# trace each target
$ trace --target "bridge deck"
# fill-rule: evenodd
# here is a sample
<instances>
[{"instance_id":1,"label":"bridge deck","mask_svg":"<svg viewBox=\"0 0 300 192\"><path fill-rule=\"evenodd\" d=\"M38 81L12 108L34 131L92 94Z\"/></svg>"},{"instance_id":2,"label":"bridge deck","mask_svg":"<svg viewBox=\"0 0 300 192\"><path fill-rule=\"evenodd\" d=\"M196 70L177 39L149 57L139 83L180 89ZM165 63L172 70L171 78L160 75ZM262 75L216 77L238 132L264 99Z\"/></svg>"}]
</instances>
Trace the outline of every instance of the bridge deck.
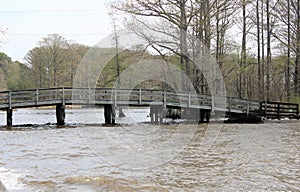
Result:
<instances>
[{"instance_id":1,"label":"bridge deck","mask_svg":"<svg viewBox=\"0 0 300 192\"><path fill-rule=\"evenodd\" d=\"M145 90L139 89L129 90L123 89L119 90L111 89L71 88L53 88L49 89L24 90L16 91L10 91L0 92L0 110L23 108L37 107L55 105L61 104L66 105L104 105L108 104L120 106L120 105L137 106L164 105L162 106L173 108L190 108L224 112L230 114L234 113L239 114L267 116L295 116L299 117L299 104L270 102L250 101L247 100L229 97L217 97L205 95L199 95L195 93L177 93L168 91L156 90Z\"/></svg>"}]
</instances>

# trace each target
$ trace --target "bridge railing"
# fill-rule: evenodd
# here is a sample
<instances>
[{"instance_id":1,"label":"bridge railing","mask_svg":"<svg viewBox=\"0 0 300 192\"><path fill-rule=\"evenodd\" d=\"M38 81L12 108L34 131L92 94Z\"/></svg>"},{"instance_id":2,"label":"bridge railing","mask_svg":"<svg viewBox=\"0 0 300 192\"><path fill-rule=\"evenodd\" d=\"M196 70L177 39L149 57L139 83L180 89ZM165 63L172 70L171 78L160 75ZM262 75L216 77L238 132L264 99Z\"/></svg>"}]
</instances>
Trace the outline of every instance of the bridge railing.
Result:
<instances>
[{"instance_id":1,"label":"bridge railing","mask_svg":"<svg viewBox=\"0 0 300 192\"><path fill-rule=\"evenodd\" d=\"M86 88L75 88L71 89L64 89L63 95L66 100L72 100L72 102L77 103L92 103L92 99L94 99L95 91L92 91L92 89Z\"/></svg>"},{"instance_id":2,"label":"bridge railing","mask_svg":"<svg viewBox=\"0 0 300 192\"><path fill-rule=\"evenodd\" d=\"M269 102L264 101L266 102L260 102L260 109L264 114L265 116L270 117L278 117L276 118L285 117L291 117L295 116L299 117L299 104L290 103L272 102L267 101Z\"/></svg>"},{"instance_id":3,"label":"bridge railing","mask_svg":"<svg viewBox=\"0 0 300 192\"><path fill-rule=\"evenodd\" d=\"M26 90L22 91L14 91L10 92L11 96L10 94L11 103L13 104L17 104L24 103L24 101L29 102L35 103L35 98L36 100L35 94L35 90Z\"/></svg>"},{"instance_id":4,"label":"bridge railing","mask_svg":"<svg viewBox=\"0 0 300 192\"><path fill-rule=\"evenodd\" d=\"M7 107L7 106L9 102L9 91L2 91L4 92L0 92L0 107Z\"/></svg>"},{"instance_id":5,"label":"bridge railing","mask_svg":"<svg viewBox=\"0 0 300 192\"><path fill-rule=\"evenodd\" d=\"M196 107L200 105L205 108L213 110L214 108L225 107L221 105L227 102L227 110L240 110L238 111L252 110L252 103L241 99L221 97L213 97L206 95L201 95L190 93L181 93L168 91L154 90L144 90L138 89L130 90L122 89L122 90L98 88L94 89L88 88L51 88L47 89L26 90L18 91L12 91L0 92L0 105L3 104L7 107L13 105L11 104L20 106L21 103L40 105L50 102L49 104L62 101L64 102L68 101L79 104L91 104L100 101L106 101L109 103L118 103L129 104L129 102L140 105L145 104L150 104L154 102L160 102L165 105L169 105L181 107ZM257 102L253 106L257 107Z\"/></svg>"},{"instance_id":6,"label":"bridge railing","mask_svg":"<svg viewBox=\"0 0 300 192\"><path fill-rule=\"evenodd\" d=\"M2 92L0 99L1 103L8 107L13 107L15 106L22 107L22 104L31 105L39 105L39 103L47 101L52 101L52 102L56 100L58 101L62 98L61 95L61 90L59 89L35 89L37 90L32 90L12 91L8 91L6 94L6 99Z\"/></svg>"},{"instance_id":7,"label":"bridge railing","mask_svg":"<svg viewBox=\"0 0 300 192\"><path fill-rule=\"evenodd\" d=\"M151 90L135 89L131 90L127 89L112 89L98 88L94 89L90 88L50 88L48 89L22 90L20 91L6 91L0 92L0 109L3 109L17 107L24 107L50 105L54 105L61 102L71 104L94 104L139 105L162 104L166 106L199 108L211 110L218 110L236 113L257 113L272 116L290 116L294 115L299 116L299 104L272 102L249 101L244 99L229 97L220 97L205 95L200 95L192 93L173 92L169 90L161 91L163 90ZM226 106L222 106L225 104L226 102Z\"/></svg>"},{"instance_id":8,"label":"bridge railing","mask_svg":"<svg viewBox=\"0 0 300 192\"><path fill-rule=\"evenodd\" d=\"M243 111L243 112L248 114L249 113L255 111L259 111L260 107L260 102L258 101L254 101L243 99L236 98L232 97L228 97L227 100L227 107L229 112L239 111Z\"/></svg>"}]
</instances>

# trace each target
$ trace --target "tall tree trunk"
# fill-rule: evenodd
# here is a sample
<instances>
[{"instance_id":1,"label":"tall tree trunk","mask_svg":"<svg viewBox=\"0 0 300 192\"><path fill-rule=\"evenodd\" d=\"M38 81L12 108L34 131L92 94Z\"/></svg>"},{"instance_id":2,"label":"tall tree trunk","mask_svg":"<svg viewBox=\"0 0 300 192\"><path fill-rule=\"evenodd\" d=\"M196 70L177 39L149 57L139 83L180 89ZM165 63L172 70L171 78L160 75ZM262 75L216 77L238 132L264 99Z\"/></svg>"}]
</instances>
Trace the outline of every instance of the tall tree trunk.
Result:
<instances>
[{"instance_id":1,"label":"tall tree trunk","mask_svg":"<svg viewBox=\"0 0 300 192\"><path fill-rule=\"evenodd\" d=\"M187 77L190 77L190 64L188 56L187 43L187 20L185 7L186 5L186 0L180 0L180 40L181 63L183 67L184 69L185 67L185 72ZM184 91L188 91L190 90L186 90L188 86L187 87L187 82L185 82L185 78L183 77L182 76L183 83L183 87L182 87Z\"/></svg>"},{"instance_id":2,"label":"tall tree trunk","mask_svg":"<svg viewBox=\"0 0 300 192\"><path fill-rule=\"evenodd\" d=\"M286 74L285 83L285 89L288 103L290 100L290 69L291 53L291 33L290 12L290 0L287 0L288 21L288 41L287 58Z\"/></svg>"},{"instance_id":3,"label":"tall tree trunk","mask_svg":"<svg viewBox=\"0 0 300 192\"><path fill-rule=\"evenodd\" d=\"M243 26L242 43L241 60L240 64L239 85L240 89L239 92L239 96L241 99L244 95L245 83L244 73L243 71L245 67L246 63L246 37L247 33L246 28L246 0L243 0L243 6L242 4L243 10Z\"/></svg>"},{"instance_id":4,"label":"tall tree trunk","mask_svg":"<svg viewBox=\"0 0 300 192\"><path fill-rule=\"evenodd\" d=\"M297 0L297 35L296 44L297 42L296 49L296 58L295 75L295 89L294 87L295 93L293 94L297 97L300 97L300 64L300 0Z\"/></svg>"},{"instance_id":5,"label":"tall tree trunk","mask_svg":"<svg viewBox=\"0 0 300 192\"><path fill-rule=\"evenodd\" d=\"M256 22L257 26L257 61L258 77L258 99L261 100L262 98L262 87L261 78L262 80L261 75L261 51L260 46L261 48L260 43L260 20L259 5L259 1L261 0L257 0L256 4L256 8L257 24Z\"/></svg>"},{"instance_id":6,"label":"tall tree trunk","mask_svg":"<svg viewBox=\"0 0 300 192\"><path fill-rule=\"evenodd\" d=\"M216 15L216 60L219 65L220 59L220 26L219 11L219 5L218 0L215 1L216 5L216 10L217 8Z\"/></svg>"},{"instance_id":7,"label":"tall tree trunk","mask_svg":"<svg viewBox=\"0 0 300 192\"><path fill-rule=\"evenodd\" d=\"M119 51L119 38L117 33L116 18L115 19L113 15L112 14L113 28L115 42L116 56L115 55L116 71L117 85L116 89L119 89L120 87L120 77L119 79L120 75L120 68ZM122 107L119 106L118 108L119 112L119 117L126 117L125 113L123 112Z\"/></svg>"},{"instance_id":8,"label":"tall tree trunk","mask_svg":"<svg viewBox=\"0 0 300 192\"><path fill-rule=\"evenodd\" d=\"M261 67L262 85L261 84L262 90L262 97L265 101L266 100L265 91L265 49L264 32L264 0L261 0L261 45L262 50Z\"/></svg>"},{"instance_id":9,"label":"tall tree trunk","mask_svg":"<svg viewBox=\"0 0 300 192\"><path fill-rule=\"evenodd\" d=\"M266 93L267 95L266 98L268 102L270 99L270 74L271 56L271 37L270 20L270 0L266 0L266 4L267 20L267 70L266 72L267 78Z\"/></svg>"}]
</instances>

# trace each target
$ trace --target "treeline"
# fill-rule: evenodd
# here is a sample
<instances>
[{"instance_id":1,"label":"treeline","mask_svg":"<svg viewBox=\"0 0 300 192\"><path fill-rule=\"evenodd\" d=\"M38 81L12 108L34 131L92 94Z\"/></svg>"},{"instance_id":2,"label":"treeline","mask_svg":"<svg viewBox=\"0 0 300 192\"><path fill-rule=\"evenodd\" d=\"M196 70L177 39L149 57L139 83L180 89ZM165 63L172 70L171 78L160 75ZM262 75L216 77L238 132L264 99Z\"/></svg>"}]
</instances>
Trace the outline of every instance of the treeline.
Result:
<instances>
[{"instance_id":1,"label":"treeline","mask_svg":"<svg viewBox=\"0 0 300 192\"><path fill-rule=\"evenodd\" d=\"M35 89L42 88L65 87L72 87L74 82L75 77L79 67L85 55L92 48L66 39L58 34L52 34L54 35L49 35L38 42L38 46L29 51L28 52L25 57L25 63L14 61L4 53L0 53L0 90L12 90ZM97 74L97 87L106 88L114 87L117 77L129 66L135 63L141 59L150 59L156 57L152 55L138 50L120 50L120 53L109 61L105 66L101 74ZM90 77L88 71L91 66L81 66L83 69L84 81L88 82ZM101 48L93 47L92 51L102 53L104 49L110 50L113 48ZM148 82L148 84L143 86L158 88L159 83ZM83 65L88 65L88 62L83 62Z\"/></svg>"},{"instance_id":2,"label":"treeline","mask_svg":"<svg viewBox=\"0 0 300 192\"><path fill-rule=\"evenodd\" d=\"M28 52L25 58L25 63L13 62L10 57L3 53L0 53L0 66L1 90L14 90L57 87L68 87L72 86L73 80L76 73L77 67L85 54L89 48L88 46L78 44L72 41L69 41L60 35L54 34L44 38L38 42L38 46Z\"/></svg>"},{"instance_id":3,"label":"treeline","mask_svg":"<svg viewBox=\"0 0 300 192\"><path fill-rule=\"evenodd\" d=\"M214 56L225 78L228 95L252 99L260 99L289 101L299 99L300 93L300 8L299 0L286 0L282 1L274 0L190 0L124 0L111 3L112 8L128 16L126 20L126 27L144 39L147 43L146 47L150 47L163 56L174 54L181 58L181 65L187 75L194 80L194 87L201 85L198 92L206 92L203 87L206 83L200 72L193 68L193 56L190 50L195 50L195 42L200 42L205 49L199 48L203 52L210 51Z\"/></svg>"},{"instance_id":4,"label":"treeline","mask_svg":"<svg viewBox=\"0 0 300 192\"><path fill-rule=\"evenodd\" d=\"M227 95L241 98L278 101L300 101L300 0L286 0L282 1L272 0L214 0L210 1L204 0L139 0L133 1L125 0L111 3L112 8L118 12L125 13L125 26L131 33L135 33L138 37L144 40L144 44L139 44L132 50L125 50L110 62L99 76L98 87L111 87L121 72L130 65L135 63L138 59L160 58L165 61L173 63L180 67L190 79L199 93L209 93L210 91L203 73L194 65L197 61L197 52L204 56L212 55L222 72L226 87ZM6 56L1 56L0 67L0 78L5 79L7 83L8 89L39 88L66 86L71 86L79 64L89 47L67 40L59 35L50 35L41 40L36 48L29 51L25 58L26 64L13 62ZM118 50L118 35L115 29L114 42L110 43ZM10 69L21 75L2 75L8 74ZM154 83L154 87L163 86L158 83ZM154 82L148 82L150 88ZM203 61L203 65L209 65Z\"/></svg>"},{"instance_id":5,"label":"treeline","mask_svg":"<svg viewBox=\"0 0 300 192\"><path fill-rule=\"evenodd\" d=\"M66 40L65 38L59 35L55 34L42 39L38 44L39 46L29 51L26 56L25 59L29 66L32 72L32 76L34 87L39 88L60 87L65 86L71 87L77 70L77 67L85 54L88 51L89 47L75 43L76 42Z\"/></svg>"},{"instance_id":6,"label":"treeline","mask_svg":"<svg viewBox=\"0 0 300 192\"><path fill-rule=\"evenodd\" d=\"M12 59L5 54L0 52L0 90L5 90L5 91L10 89L12 90L16 90L20 88L25 89L33 88L32 81L30 78L30 68L23 64L19 62L13 62Z\"/></svg>"}]
</instances>

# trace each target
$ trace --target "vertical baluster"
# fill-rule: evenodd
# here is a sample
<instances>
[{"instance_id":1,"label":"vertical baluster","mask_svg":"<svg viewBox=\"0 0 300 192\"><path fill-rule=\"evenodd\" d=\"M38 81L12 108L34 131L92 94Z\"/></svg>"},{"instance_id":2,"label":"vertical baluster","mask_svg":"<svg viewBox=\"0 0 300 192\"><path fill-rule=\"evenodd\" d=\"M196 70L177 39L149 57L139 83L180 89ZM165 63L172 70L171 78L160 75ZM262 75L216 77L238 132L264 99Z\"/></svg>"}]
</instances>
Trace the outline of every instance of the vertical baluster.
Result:
<instances>
[{"instance_id":1,"label":"vertical baluster","mask_svg":"<svg viewBox=\"0 0 300 192\"><path fill-rule=\"evenodd\" d=\"M62 91L62 104L65 105L65 91L63 86Z\"/></svg>"},{"instance_id":2,"label":"vertical baluster","mask_svg":"<svg viewBox=\"0 0 300 192\"><path fill-rule=\"evenodd\" d=\"M143 104L142 103L142 92L140 88L139 90L139 105Z\"/></svg>"},{"instance_id":3,"label":"vertical baluster","mask_svg":"<svg viewBox=\"0 0 300 192\"><path fill-rule=\"evenodd\" d=\"M167 101L166 94L166 90L164 90L164 96L163 94L164 100L163 99L164 102L164 107L166 107Z\"/></svg>"},{"instance_id":4,"label":"vertical baluster","mask_svg":"<svg viewBox=\"0 0 300 192\"><path fill-rule=\"evenodd\" d=\"M39 103L39 91L40 90L36 89L36 105L40 104Z\"/></svg>"},{"instance_id":5,"label":"vertical baluster","mask_svg":"<svg viewBox=\"0 0 300 192\"><path fill-rule=\"evenodd\" d=\"M9 104L8 108L9 106L9 109L12 109L12 93L10 90L8 93L8 98Z\"/></svg>"}]
</instances>

